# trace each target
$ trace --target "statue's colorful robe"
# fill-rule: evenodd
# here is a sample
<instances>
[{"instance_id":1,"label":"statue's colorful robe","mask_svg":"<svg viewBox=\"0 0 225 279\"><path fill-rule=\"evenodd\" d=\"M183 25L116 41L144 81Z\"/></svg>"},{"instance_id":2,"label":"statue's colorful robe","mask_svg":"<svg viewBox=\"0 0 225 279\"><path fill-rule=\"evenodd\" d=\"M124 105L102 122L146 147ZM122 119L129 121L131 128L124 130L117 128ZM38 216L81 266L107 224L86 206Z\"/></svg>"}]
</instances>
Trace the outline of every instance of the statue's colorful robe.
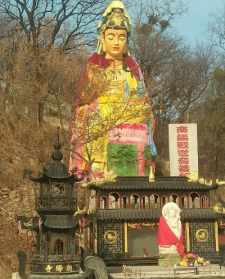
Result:
<instances>
[{"instance_id":1,"label":"statue's colorful robe","mask_svg":"<svg viewBox=\"0 0 225 279\"><path fill-rule=\"evenodd\" d=\"M77 100L74 118L72 122L72 150L70 160L70 170L84 170L88 172L91 177L98 178L103 177L105 172L113 171L117 175L125 176L136 175L144 175L148 173L151 157L156 155L156 151L152 136L153 119L149 99L146 95L142 75L139 66L132 57L128 56L124 59L124 66L119 68L111 66L111 61L96 53L89 58L86 69L79 88L79 97Z\"/></svg>"}]
</instances>

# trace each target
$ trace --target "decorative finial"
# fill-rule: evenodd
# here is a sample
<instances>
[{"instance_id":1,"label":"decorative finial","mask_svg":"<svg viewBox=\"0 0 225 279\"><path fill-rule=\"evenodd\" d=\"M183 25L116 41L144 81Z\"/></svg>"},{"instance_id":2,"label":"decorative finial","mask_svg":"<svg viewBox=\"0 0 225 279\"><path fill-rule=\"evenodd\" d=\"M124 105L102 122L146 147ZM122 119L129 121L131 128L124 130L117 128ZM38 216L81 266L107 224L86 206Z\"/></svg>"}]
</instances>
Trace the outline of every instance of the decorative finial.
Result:
<instances>
[{"instance_id":1,"label":"decorative finial","mask_svg":"<svg viewBox=\"0 0 225 279\"><path fill-rule=\"evenodd\" d=\"M149 178L149 182L154 182L155 180L155 176L152 164L150 167Z\"/></svg>"},{"instance_id":2,"label":"decorative finial","mask_svg":"<svg viewBox=\"0 0 225 279\"><path fill-rule=\"evenodd\" d=\"M55 161L61 161L63 157L63 155L61 151L60 152L61 147L60 140L60 127L57 127L57 134L56 143L54 145L54 149L55 149L52 154L52 159Z\"/></svg>"},{"instance_id":3,"label":"decorative finial","mask_svg":"<svg viewBox=\"0 0 225 279\"><path fill-rule=\"evenodd\" d=\"M55 150L56 149L60 149L61 148L60 139L60 127L57 127L56 140L55 144L54 145Z\"/></svg>"}]
</instances>

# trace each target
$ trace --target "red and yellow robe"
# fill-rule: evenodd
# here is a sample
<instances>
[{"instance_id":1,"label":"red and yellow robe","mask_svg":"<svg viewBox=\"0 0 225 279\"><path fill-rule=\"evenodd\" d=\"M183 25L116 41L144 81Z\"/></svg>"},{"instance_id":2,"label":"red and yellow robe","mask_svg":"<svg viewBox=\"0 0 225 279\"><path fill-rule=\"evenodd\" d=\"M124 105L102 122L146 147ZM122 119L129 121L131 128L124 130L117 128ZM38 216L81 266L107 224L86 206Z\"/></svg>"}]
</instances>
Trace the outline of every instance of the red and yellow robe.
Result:
<instances>
[{"instance_id":1,"label":"red and yellow robe","mask_svg":"<svg viewBox=\"0 0 225 279\"><path fill-rule=\"evenodd\" d=\"M134 59L130 56L125 56L122 67L114 67L112 61L108 60L101 55L94 53L89 59L79 87L79 95L76 101L76 107L72 124L72 150L70 158L70 170L86 171L95 179L103 177L105 172L112 171L117 175L127 176L134 175L145 175L148 168L150 157L150 147L153 143L151 126L153 119L149 99L146 94L142 74L140 68Z\"/></svg>"}]
</instances>

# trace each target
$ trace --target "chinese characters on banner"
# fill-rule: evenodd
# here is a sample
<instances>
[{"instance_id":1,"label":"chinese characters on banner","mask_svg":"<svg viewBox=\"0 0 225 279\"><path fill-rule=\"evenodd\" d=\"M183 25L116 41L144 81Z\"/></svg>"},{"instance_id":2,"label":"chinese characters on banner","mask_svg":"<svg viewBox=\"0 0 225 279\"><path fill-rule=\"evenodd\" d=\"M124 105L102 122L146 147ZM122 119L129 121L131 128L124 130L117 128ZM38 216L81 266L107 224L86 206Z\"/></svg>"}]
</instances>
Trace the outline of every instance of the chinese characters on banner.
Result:
<instances>
[{"instance_id":1,"label":"chinese characters on banner","mask_svg":"<svg viewBox=\"0 0 225 279\"><path fill-rule=\"evenodd\" d=\"M185 176L189 177L194 180L198 178L198 157L197 134L197 124L169 124L169 142L170 164L170 176Z\"/></svg>"}]
</instances>

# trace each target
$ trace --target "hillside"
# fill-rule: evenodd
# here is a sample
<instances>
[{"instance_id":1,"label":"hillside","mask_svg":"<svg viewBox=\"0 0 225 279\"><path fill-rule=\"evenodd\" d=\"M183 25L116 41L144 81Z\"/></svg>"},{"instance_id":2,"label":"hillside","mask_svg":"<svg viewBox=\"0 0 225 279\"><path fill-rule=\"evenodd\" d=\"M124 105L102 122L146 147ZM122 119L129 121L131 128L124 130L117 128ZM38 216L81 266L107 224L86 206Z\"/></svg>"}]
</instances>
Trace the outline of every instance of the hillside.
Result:
<instances>
[{"instance_id":1,"label":"hillside","mask_svg":"<svg viewBox=\"0 0 225 279\"><path fill-rule=\"evenodd\" d=\"M21 117L19 120L19 115L12 113L7 114L0 112L0 136L1 140L0 151L0 223L0 278L2 278L1 273L8 276L15 269L17 269L17 263L16 252L21 249L26 250L30 250L31 235L20 231L15 217L21 215L32 216L34 213L34 194L32 184L27 177L28 170L32 170L34 174L39 171L44 162L48 161L50 156L53 144L56 138L56 128L52 123L46 122L40 127L31 120ZM64 150L64 157L68 154L68 150ZM11 277L3 277L6 279Z\"/></svg>"}]
</instances>

